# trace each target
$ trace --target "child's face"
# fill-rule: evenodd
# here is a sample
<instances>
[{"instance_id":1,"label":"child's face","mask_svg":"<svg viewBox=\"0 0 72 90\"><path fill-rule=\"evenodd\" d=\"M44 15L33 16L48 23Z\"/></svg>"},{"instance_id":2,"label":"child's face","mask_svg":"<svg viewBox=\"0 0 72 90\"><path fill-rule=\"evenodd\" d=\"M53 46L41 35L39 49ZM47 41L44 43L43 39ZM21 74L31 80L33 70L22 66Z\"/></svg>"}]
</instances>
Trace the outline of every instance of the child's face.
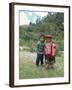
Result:
<instances>
[{"instance_id":1,"label":"child's face","mask_svg":"<svg viewBox=\"0 0 72 90\"><path fill-rule=\"evenodd\" d=\"M44 37L40 37L40 41L44 41Z\"/></svg>"},{"instance_id":2,"label":"child's face","mask_svg":"<svg viewBox=\"0 0 72 90\"><path fill-rule=\"evenodd\" d=\"M53 40L50 38L45 41L47 42L51 42Z\"/></svg>"}]
</instances>

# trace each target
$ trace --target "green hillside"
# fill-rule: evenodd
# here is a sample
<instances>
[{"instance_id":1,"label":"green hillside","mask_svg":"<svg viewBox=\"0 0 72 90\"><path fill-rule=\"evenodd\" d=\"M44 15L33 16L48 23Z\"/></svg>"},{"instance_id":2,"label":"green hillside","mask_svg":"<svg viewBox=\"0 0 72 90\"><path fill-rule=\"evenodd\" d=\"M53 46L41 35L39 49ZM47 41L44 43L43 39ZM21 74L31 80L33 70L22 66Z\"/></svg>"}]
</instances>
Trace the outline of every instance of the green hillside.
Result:
<instances>
[{"instance_id":1,"label":"green hillside","mask_svg":"<svg viewBox=\"0 0 72 90\"><path fill-rule=\"evenodd\" d=\"M25 46L30 47L30 51L35 51L35 47L38 40L39 40L39 36L42 34L46 34L44 35L51 34L53 36L53 40L57 45L57 51L63 51L64 49L64 23L63 25L64 21L64 13L54 13L48 12L48 15L42 18L43 19L37 18L36 23L34 23L30 22L29 25L23 25L19 27L19 38L20 42L19 40L20 46Z\"/></svg>"}]
</instances>

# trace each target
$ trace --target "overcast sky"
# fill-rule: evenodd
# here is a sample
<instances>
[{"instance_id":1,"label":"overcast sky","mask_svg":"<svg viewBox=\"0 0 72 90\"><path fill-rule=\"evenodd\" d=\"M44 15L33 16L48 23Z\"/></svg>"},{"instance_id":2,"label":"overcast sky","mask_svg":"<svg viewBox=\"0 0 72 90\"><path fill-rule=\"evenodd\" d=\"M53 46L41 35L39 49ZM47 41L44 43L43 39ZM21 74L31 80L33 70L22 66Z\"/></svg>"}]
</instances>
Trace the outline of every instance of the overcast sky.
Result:
<instances>
[{"instance_id":1,"label":"overcast sky","mask_svg":"<svg viewBox=\"0 0 72 90\"><path fill-rule=\"evenodd\" d=\"M47 12L37 12L25 11L20 11L20 25L25 25L31 23L29 22L36 23L36 19L38 18L43 19L41 18L45 16L49 13Z\"/></svg>"}]
</instances>

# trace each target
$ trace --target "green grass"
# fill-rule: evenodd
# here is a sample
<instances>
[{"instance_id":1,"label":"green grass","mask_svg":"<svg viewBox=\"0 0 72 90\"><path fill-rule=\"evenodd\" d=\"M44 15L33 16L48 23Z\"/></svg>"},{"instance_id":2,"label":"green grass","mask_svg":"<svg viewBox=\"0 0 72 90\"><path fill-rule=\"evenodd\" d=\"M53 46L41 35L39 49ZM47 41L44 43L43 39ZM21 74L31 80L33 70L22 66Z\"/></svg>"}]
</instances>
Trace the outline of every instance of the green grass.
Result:
<instances>
[{"instance_id":1,"label":"green grass","mask_svg":"<svg viewBox=\"0 0 72 90\"><path fill-rule=\"evenodd\" d=\"M24 53L22 52L20 52L20 60L19 73L19 77L20 79L24 79L37 78L46 78L50 77L48 78L53 77L63 77L64 75L64 61L63 57L56 57L56 62L54 66L54 69L45 70L45 68L40 66L38 67L36 67L35 63L35 59L34 57L34 61L32 57L28 57L28 61L27 58L24 57Z\"/></svg>"}]
</instances>

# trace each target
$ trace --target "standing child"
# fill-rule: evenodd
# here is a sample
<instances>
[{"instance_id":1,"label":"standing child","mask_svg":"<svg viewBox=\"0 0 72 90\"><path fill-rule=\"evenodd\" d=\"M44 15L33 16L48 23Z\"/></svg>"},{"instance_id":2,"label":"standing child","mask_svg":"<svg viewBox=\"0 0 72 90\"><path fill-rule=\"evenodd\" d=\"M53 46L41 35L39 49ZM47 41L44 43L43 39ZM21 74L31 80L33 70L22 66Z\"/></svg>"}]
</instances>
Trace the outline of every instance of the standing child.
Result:
<instances>
[{"instance_id":1,"label":"standing child","mask_svg":"<svg viewBox=\"0 0 72 90\"><path fill-rule=\"evenodd\" d=\"M52 41L52 36L51 35L47 35L46 37L45 35L46 42L44 52L45 50L45 62L46 66L45 64L47 70L48 69L51 68L49 67L54 68L53 66L55 62L56 50L56 46Z\"/></svg>"},{"instance_id":2,"label":"standing child","mask_svg":"<svg viewBox=\"0 0 72 90\"><path fill-rule=\"evenodd\" d=\"M36 65L39 66L40 62L43 67L43 61L44 49L45 44L44 43L44 35L40 35L39 42L38 40L37 47L37 54Z\"/></svg>"}]
</instances>

